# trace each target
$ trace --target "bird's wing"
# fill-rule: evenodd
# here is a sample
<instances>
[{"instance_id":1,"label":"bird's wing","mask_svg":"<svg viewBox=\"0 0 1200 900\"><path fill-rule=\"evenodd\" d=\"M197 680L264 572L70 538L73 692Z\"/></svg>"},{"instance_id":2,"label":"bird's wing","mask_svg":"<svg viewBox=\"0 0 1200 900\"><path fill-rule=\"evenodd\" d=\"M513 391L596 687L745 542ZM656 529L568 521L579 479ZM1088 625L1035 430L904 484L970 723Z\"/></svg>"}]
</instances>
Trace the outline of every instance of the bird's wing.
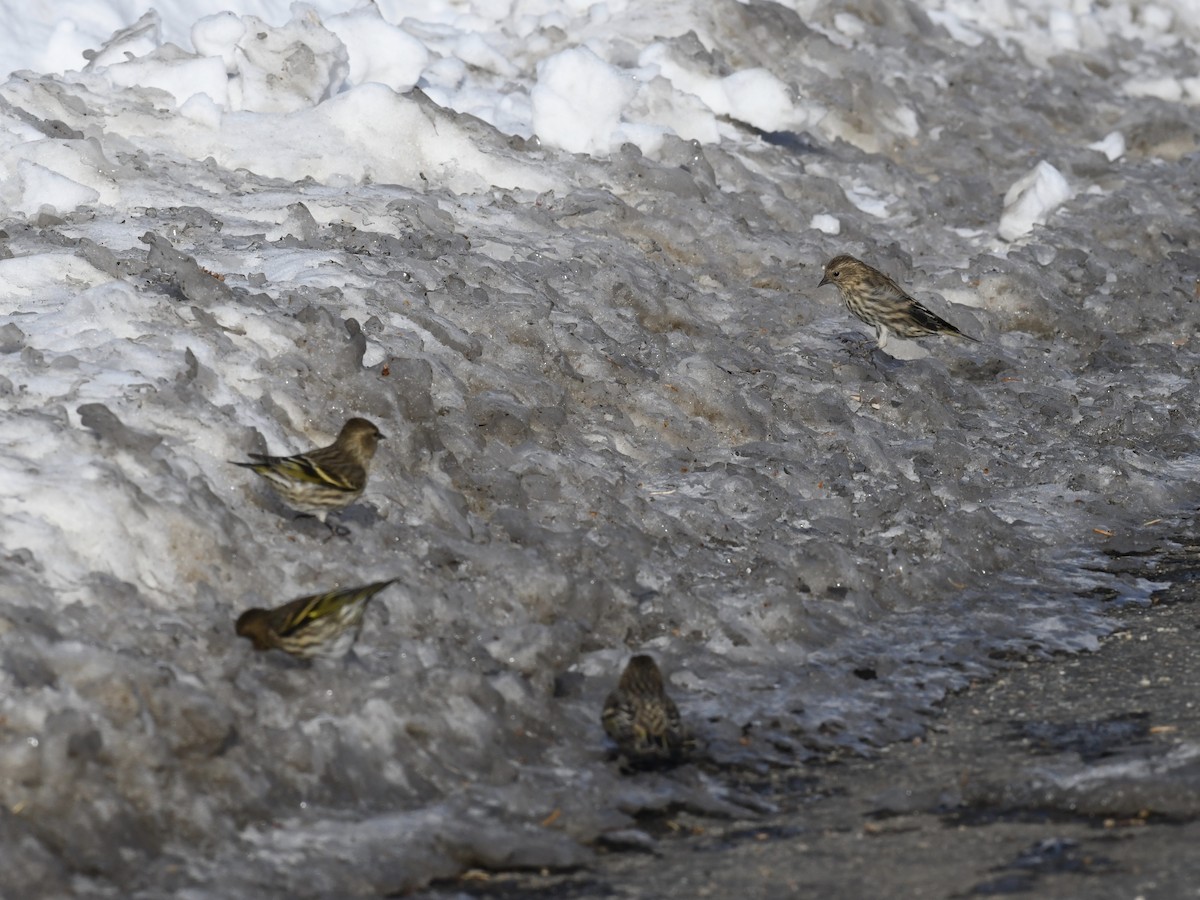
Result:
<instances>
[{"instance_id":1,"label":"bird's wing","mask_svg":"<svg viewBox=\"0 0 1200 900\"><path fill-rule=\"evenodd\" d=\"M933 312L917 301L912 301L910 312L913 318L924 327L934 330L940 331L944 330L957 331L957 328Z\"/></svg>"},{"instance_id":2,"label":"bird's wing","mask_svg":"<svg viewBox=\"0 0 1200 900\"><path fill-rule=\"evenodd\" d=\"M364 602L395 581L394 578L351 589L324 593L302 598L285 605L276 611L279 617L275 630L280 636L285 636L301 629L315 621L335 614L345 606L358 602Z\"/></svg>"},{"instance_id":3,"label":"bird's wing","mask_svg":"<svg viewBox=\"0 0 1200 900\"><path fill-rule=\"evenodd\" d=\"M913 317L921 326L933 331L945 332L975 342L980 342L975 338L962 332L955 326L929 310L917 301L913 301L913 305L910 311Z\"/></svg>"},{"instance_id":4,"label":"bird's wing","mask_svg":"<svg viewBox=\"0 0 1200 900\"><path fill-rule=\"evenodd\" d=\"M941 332L959 336L974 342L980 341L962 332L955 326L930 310L902 289L889 277L880 273L890 288L894 289L894 294L882 287L873 293L876 301L890 306L898 311L905 310L922 327L932 332Z\"/></svg>"},{"instance_id":5,"label":"bird's wing","mask_svg":"<svg viewBox=\"0 0 1200 900\"><path fill-rule=\"evenodd\" d=\"M270 468L273 457L267 455L254 453L248 453L253 462L235 461L229 461L235 465L258 470Z\"/></svg>"},{"instance_id":6,"label":"bird's wing","mask_svg":"<svg viewBox=\"0 0 1200 900\"><path fill-rule=\"evenodd\" d=\"M279 636L283 637L296 633L315 621L335 611L344 601L339 602L339 591L300 598L276 609L273 614L273 629Z\"/></svg>"},{"instance_id":7,"label":"bird's wing","mask_svg":"<svg viewBox=\"0 0 1200 900\"><path fill-rule=\"evenodd\" d=\"M322 466L312 455L301 454L295 456L279 458L271 458L270 465L273 470L291 481L308 483L350 492L362 490L363 473L361 466L353 465L343 466L344 471L336 472L327 467Z\"/></svg>"},{"instance_id":8,"label":"bird's wing","mask_svg":"<svg viewBox=\"0 0 1200 900\"><path fill-rule=\"evenodd\" d=\"M613 690L607 697L604 704L602 714L602 722L605 732L614 740L620 743L628 739L632 731L631 724L633 717L623 693L618 690Z\"/></svg>"}]
</instances>

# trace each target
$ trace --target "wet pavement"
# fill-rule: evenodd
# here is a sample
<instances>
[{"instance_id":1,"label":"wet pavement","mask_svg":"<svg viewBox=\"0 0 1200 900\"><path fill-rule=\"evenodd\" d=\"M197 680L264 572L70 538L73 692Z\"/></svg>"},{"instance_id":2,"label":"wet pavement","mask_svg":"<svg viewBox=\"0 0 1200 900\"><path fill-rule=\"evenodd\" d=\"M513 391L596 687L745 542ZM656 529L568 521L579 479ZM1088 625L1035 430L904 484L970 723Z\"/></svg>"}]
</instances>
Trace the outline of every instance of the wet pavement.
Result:
<instances>
[{"instance_id":1,"label":"wet pavement","mask_svg":"<svg viewBox=\"0 0 1200 900\"><path fill-rule=\"evenodd\" d=\"M1167 585L1149 606L1113 610L1119 628L1093 653L1014 662L1001 676L951 697L932 718L925 738L883 749L875 758L830 758L798 768L759 773L725 773L776 810L750 820L723 820L676 810L638 820L641 830L614 841L640 850L601 851L588 868L566 873L473 873L420 894L429 898L617 898L689 897L748 898L973 897L1200 898L1200 602L1197 546L1184 546L1143 573ZM1145 561L1115 558L1114 568L1135 572Z\"/></svg>"}]
</instances>

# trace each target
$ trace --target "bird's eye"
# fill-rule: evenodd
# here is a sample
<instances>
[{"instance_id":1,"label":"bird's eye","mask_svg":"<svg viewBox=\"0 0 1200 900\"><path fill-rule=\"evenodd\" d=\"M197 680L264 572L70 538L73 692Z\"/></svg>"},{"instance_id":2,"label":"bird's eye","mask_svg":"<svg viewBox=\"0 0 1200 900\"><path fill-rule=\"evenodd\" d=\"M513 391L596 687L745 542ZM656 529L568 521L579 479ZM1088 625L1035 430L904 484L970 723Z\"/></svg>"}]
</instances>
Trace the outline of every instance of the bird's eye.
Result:
<instances>
[{"instance_id":1,"label":"bird's eye","mask_svg":"<svg viewBox=\"0 0 1200 900\"><path fill-rule=\"evenodd\" d=\"M836 278L840 276L840 270L835 270L832 274L832 278Z\"/></svg>"}]
</instances>

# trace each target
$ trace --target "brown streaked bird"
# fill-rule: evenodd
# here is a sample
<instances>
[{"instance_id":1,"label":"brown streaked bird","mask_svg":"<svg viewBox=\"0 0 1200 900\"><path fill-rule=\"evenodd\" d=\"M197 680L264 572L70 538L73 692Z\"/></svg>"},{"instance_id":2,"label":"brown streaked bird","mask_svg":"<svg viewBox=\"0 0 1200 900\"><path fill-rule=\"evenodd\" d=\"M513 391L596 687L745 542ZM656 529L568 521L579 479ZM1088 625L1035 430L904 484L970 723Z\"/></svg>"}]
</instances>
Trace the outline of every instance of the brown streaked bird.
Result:
<instances>
[{"instance_id":1,"label":"brown streaked bird","mask_svg":"<svg viewBox=\"0 0 1200 900\"><path fill-rule=\"evenodd\" d=\"M369 465L376 452L378 442L386 438L373 423L363 418L354 417L345 423L334 443L329 446L290 456L274 456L251 453L252 462L234 462L239 466L250 468L268 481L277 494L292 508L303 514L315 516L324 524L328 513L346 508L360 498L367 483Z\"/></svg>"},{"instance_id":2,"label":"brown streaked bird","mask_svg":"<svg viewBox=\"0 0 1200 900\"><path fill-rule=\"evenodd\" d=\"M902 338L913 339L931 335L947 335L975 342L979 340L966 334L928 309L898 286L894 280L866 263L847 255L838 255L825 264L822 278L818 286L833 284L837 287L849 311L863 322L875 328L879 349L885 348L890 333Z\"/></svg>"},{"instance_id":3,"label":"brown streaked bird","mask_svg":"<svg viewBox=\"0 0 1200 900\"><path fill-rule=\"evenodd\" d=\"M675 764L682 761L687 740L676 705L666 694L662 675L654 659L648 655L641 654L633 656L620 677L617 688L609 694L605 701L602 714L602 723L606 732L616 744L625 768L643 768Z\"/></svg>"},{"instance_id":4,"label":"brown streaked bird","mask_svg":"<svg viewBox=\"0 0 1200 900\"><path fill-rule=\"evenodd\" d=\"M279 649L301 659L323 658L334 659L342 658L351 650L359 635L368 601L397 579L390 579L357 587L302 597L271 609L254 608L243 612L236 622L236 633L251 640L256 650Z\"/></svg>"}]
</instances>

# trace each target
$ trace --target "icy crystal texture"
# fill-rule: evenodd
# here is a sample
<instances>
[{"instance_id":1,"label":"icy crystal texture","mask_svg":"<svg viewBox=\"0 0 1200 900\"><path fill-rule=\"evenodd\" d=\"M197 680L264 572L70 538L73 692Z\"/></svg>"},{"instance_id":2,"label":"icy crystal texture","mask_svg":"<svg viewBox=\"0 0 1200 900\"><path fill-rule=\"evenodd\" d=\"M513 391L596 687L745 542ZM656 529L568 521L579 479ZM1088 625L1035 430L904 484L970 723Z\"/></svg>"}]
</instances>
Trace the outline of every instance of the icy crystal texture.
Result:
<instances>
[{"instance_id":1,"label":"icy crystal texture","mask_svg":"<svg viewBox=\"0 0 1200 900\"><path fill-rule=\"evenodd\" d=\"M219 13L168 39L152 13L65 74L16 73L0 86L0 793L0 865L12 896L381 896L472 868L578 865L603 833L629 834L635 811L679 805L721 815L758 808L731 776L833 750L857 752L920 733L932 703L1015 655L1091 648L1106 628L1101 599L1144 597L1147 585L1103 574L1103 554L1152 547L1168 527L1145 524L1197 506L1199 163L1195 27L1171 5L1109 4L1079 18L1071 4L829 3L464 4L336 15L297 5L292 21ZM349 539L293 516L232 460L326 445L357 414L386 433L363 498L340 517ZM393 576L400 581L370 606L354 664L303 666L253 652L232 630L243 609ZM654 654L696 740L700 765L626 779L606 757L599 705L633 652ZM821 279L821 263L842 251L870 261L983 344L895 342L884 355Z\"/></svg>"}]
</instances>

